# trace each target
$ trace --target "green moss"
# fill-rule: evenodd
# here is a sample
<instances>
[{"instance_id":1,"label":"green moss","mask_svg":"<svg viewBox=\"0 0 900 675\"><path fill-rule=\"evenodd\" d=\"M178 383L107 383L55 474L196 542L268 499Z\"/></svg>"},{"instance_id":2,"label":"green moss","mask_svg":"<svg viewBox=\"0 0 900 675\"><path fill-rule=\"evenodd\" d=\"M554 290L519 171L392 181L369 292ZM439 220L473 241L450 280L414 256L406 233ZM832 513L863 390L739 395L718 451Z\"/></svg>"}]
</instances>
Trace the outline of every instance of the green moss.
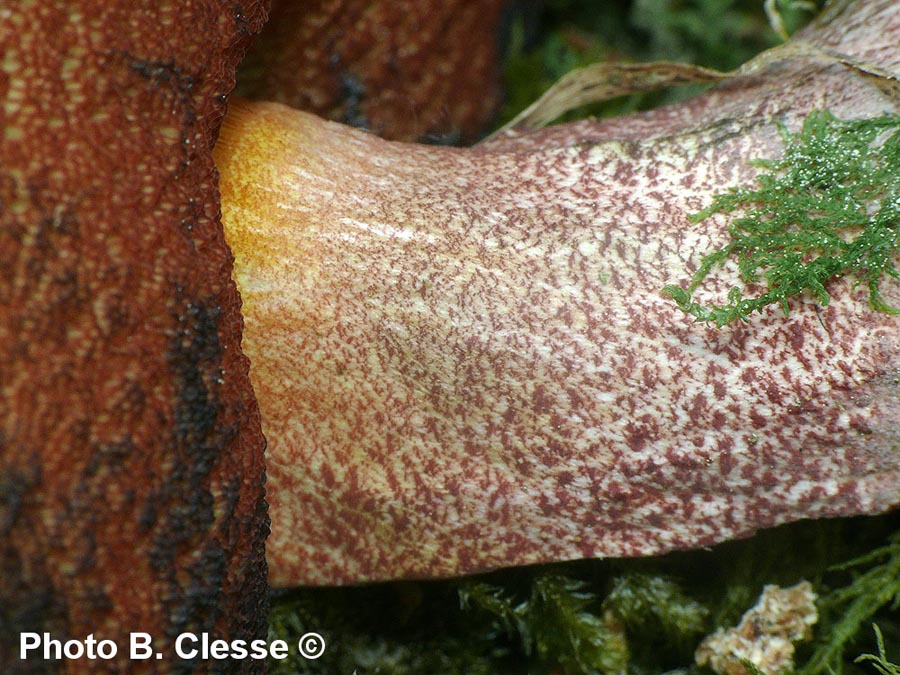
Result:
<instances>
[{"instance_id":1,"label":"green moss","mask_svg":"<svg viewBox=\"0 0 900 675\"><path fill-rule=\"evenodd\" d=\"M884 643L884 639L880 629L877 625L872 625L876 635L878 651L878 655L868 654L864 654L856 659L856 663L871 663L878 672L882 675L900 675L900 665L888 661L887 655Z\"/></svg>"},{"instance_id":2,"label":"green moss","mask_svg":"<svg viewBox=\"0 0 900 675\"><path fill-rule=\"evenodd\" d=\"M900 607L900 531L889 538L886 544L850 561L832 567L832 572L843 576L845 583L832 589L822 597L819 604L827 630L822 632L815 650L801 672L805 675L827 671L840 672L842 658L851 642L883 607L895 613Z\"/></svg>"},{"instance_id":3,"label":"green moss","mask_svg":"<svg viewBox=\"0 0 900 675\"><path fill-rule=\"evenodd\" d=\"M710 613L708 608L696 600L688 596L673 578L659 574L643 574L635 572L628 572L615 578L602 606L621 620L633 642L646 647L653 646L654 650L668 650L671 656L689 660L698 639L702 637L709 626Z\"/></svg>"},{"instance_id":4,"label":"green moss","mask_svg":"<svg viewBox=\"0 0 900 675\"><path fill-rule=\"evenodd\" d=\"M782 128L785 149L781 159L757 161L766 171L759 176L757 188L734 188L715 197L711 205L691 218L696 222L717 213L743 212L729 224L730 243L704 256L687 289L671 285L662 291L673 298L682 310L700 320L722 326L738 319L746 321L752 312L762 312L769 304L778 304L787 316L791 298L809 291L822 306L829 305L828 281L847 274L868 289L870 306L882 312L899 313L900 309L889 306L883 301L880 286L884 274L900 280L896 265L900 241L900 116L885 116L873 119L839 120L826 111L813 111L806 119L800 132L794 133ZM742 284L753 287L764 281L764 291L753 297L744 297L744 289L736 285L729 291L727 304L705 306L692 300L692 295L710 273L730 258L736 259Z\"/></svg>"},{"instance_id":5,"label":"green moss","mask_svg":"<svg viewBox=\"0 0 900 675\"><path fill-rule=\"evenodd\" d=\"M757 600L764 584L792 585L807 578L820 594L820 616L813 644L801 645L797 663L803 675L866 672L852 658L877 646L863 641L871 635L866 624L876 620L883 630L885 647L891 654L900 651L900 613L895 605L900 578L900 513L881 517L799 523L768 530L749 540L726 543L706 551L691 551L634 560L582 561L530 568L515 568L472 579L379 584L348 589L300 589L274 597L271 636L293 643L306 631L320 632L328 642L325 655L315 662L301 659L292 647L292 660L270 663L271 673L443 674L596 673L626 670L647 675L679 669L693 669L693 652L703 636L718 628L734 625Z\"/></svg>"},{"instance_id":6,"label":"green moss","mask_svg":"<svg viewBox=\"0 0 900 675\"><path fill-rule=\"evenodd\" d=\"M627 645L617 623L608 616L591 613L590 606L599 607L595 595L588 591L585 583L579 580L551 573L537 576L532 579L529 597L521 600L504 588L484 583L470 583L461 588L461 597L464 607L474 607L491 617L496 629L514 638L526 657L534 656L535 660L548 666L559 666L566 673L621 672L628 666Z\"/></svg>"},{"instance_id":7,"label":"green moss","mask_svg":"<svg viewBox=\"0 0 900 675\"><path fill-rule=\"evenodd\" d=\"M468 621L459 607L457 584L445 582L424 583L400 582L353 588L299 589L279 594L273 599L268 640L283 639L289 644L289 659L269 661L268 672L273 675L311 675L341 673L371 675L433 673L487 675L516 671L511 651L481 624ZM325 653L315 661L298 655L297 643L300 637L311 630L325 638Z\"/></svg>"}]
</instances>

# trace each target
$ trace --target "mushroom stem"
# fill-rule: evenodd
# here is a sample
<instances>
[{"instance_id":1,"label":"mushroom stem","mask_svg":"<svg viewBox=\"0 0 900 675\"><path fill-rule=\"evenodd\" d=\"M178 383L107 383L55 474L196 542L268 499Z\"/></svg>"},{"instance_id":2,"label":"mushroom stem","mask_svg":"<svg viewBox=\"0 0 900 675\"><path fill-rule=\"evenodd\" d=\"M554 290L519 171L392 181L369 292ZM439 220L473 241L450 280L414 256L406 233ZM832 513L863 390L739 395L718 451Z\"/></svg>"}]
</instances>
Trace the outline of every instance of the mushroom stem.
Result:
<instances>
[{"instance_id":1,"label":"mushroom stem","mask_svg":"<svg viewBox=\"0 0 900 675\"><path fill-rule=\"evenodd\" d=\"M584 557L645 555L712 544L800 518L879 512L900 502L900 455L895 451L900 392L891 375L900 365L897 319L865 308L850 280L835 282L829 308L800 303L787 318L776 311L721 330L689 322L659 290L693 270L701 253L727 236L721 214L694 226L687 219L725 186L751 181L757 170L748 160L777 153L781 142L774 119L793 125L819 102L818 88L839 86L847 94L835 113L877 114L889 103L854 74L821 64L780 65L768 78L740 80L681 107L623 120L560 127L461 150L394 143L275 104L233 103L217 148L226 236L234 252L246 326L244 343L268 441L268 473L272 526L267 555L272 585L330 584L392 578L456 575L507 566ZM709 291L724 296L729 284L719 279ZM794 88L790 103L780 94L788 82Z\"/></svg>"}]
</instances>

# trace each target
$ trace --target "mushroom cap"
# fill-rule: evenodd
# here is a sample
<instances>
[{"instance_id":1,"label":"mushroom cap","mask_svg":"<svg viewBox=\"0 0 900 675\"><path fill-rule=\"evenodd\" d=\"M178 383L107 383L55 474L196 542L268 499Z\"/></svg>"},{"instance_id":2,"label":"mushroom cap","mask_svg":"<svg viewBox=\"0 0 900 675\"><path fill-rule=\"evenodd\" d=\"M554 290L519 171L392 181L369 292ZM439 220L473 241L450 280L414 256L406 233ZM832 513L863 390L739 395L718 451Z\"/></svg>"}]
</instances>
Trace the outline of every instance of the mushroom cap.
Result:
<instances>
[{"instance_id":1,"label":"mushroom cap","mask_svg":"<svg viewBox=\"0 0 900 675\"><path fill-rule=\"evenodd\" d=\"M0 466L0 603L4 617L0 671L19 672L18 636L21 631L48 631L55 637L103 636L120 644L118 659L91 663L91 672L121 672L128 667L128 631L148 631L159 649L174 657L170 641L184 630L208 631L212 637L265 636L267 607L263 439L245 358L240 351L240 300L231 277L232 261L219 221L217 179L211 153L238 59L265 17L265 2L224 3L202 0L191 3L76 0L64 3L15 1L0 8ZM234 672L250 672L260 667L249 661L234 665Z\"/></svg>"},{"instance_id":2,"label":"mushroom cap","mask_svg":"<svg viewBox=\"0 0 900 675\"><path fill-rule=\"evenodd\" d=\"M510 0L418 0L409 3L392 0L304 0L275 0L270 20L242 64L238 94L252 99L277 102L372 131L384 137L400 140L476 140L496 113L500 103L499 68L501 34Z\"/></svg>"}]
</instances>

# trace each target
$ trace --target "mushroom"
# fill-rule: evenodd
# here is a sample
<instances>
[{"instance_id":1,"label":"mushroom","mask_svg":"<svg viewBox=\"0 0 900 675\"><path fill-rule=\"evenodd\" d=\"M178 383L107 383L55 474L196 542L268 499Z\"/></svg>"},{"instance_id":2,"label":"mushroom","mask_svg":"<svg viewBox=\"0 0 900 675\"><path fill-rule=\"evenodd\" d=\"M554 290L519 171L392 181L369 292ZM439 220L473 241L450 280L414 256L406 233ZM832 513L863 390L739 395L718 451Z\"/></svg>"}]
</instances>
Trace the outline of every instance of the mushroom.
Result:
<instances>
[{"instance_id":1,"label":"mushroom","mask_svg":"<svg viewBox=\"0 0 900 675\"><path fill-rule=\"evenodd\" d=\"M0 222L0 534L2 545L0 660L5 671L19 668L17 634L26 630L79 639L93 632L125 645L132 630L148 631L173 670L204 667L170 655L174 637L190 629L226 639L263 637L267 604L261 419L239 343L242 321L229 253L218 221L215 169L210 155L238 59L265 16L263 1L224 5L207 0L149 8L115 0L106 2L19 2L0 8ZM650 149L680 149L672 136L689 128L692 116L715 132L722 110L734 113L737 136L708 136L724 146L663 158L676 164L694 159L696 171L717 167L716 183L751 178L753 170L741 161L725 162L724 149L741 158L778 145L772 126L744 129L739 121L783 111L789 123L814 102L855 114L894 106L839 65L790 64L780 75L743 79L691 104L623 121L577 124L495 142L470 151L438 150L426 160L423 147L387 145L348 130L268 106L235 118L234 127L253 126L257 115L274 117L277 132L318 137L337 153L306 155L321 171L342 154L371 167L363 182L389 177L377 158L398 155L398 173L443 162L468 168L505 168L476 185L470 176L441 174L450 194L471 187L479 210L455 215L504 228L529 209L561 229L576 227L586 212L560 204L512 204L499 188L519 189L517 162L534 166L536 182L557 180L553 172L578 160L624 162L614 149L636 152L633 167ZM782 468L816 470L823 490L838 486L833 504L779 502L779 495L803 495L812 486L797 479L792 493L772 470L771 501L744 499L750 519L674 527L668 543L657 535L654 545L698 545L793 517L884 510L896 502L897 461L888 444L897 434L896 337L888 318L848 306L851 287L840 281L821 319L836 335L823 334L807 307L786 321L770 317L723 337L680 322L662 301L635 300L658 311L662 330L730 360L749 354L754 340L816 334L836 349L835 363L853 336L852 315L864 324L844 361L851 374L824 381L848 414L836 418L839 443L824 443L806 460L797 445L744 435L744 451ZM575 519L560 517L548 531L508 534L527 545L489 551L486 541L462 541L444 563L425 545L422 566L382 549L379 560L358 556L344 529L324 529L320 549L276 539L267 554L275 583L340 582L397 575L450 574L556 556L571 557ZM436 477L419 500L405 485L342 505L349 525L371 503L378 523L396 530L366 533L398 547L431 522L447 540L447 514L473 492L461 482L436 505L434 487L450 488L449 459L440 453L410 467L410 482ZM872 0L818 33L822 42L896 70L897 11L888 0ZM522 477L524 486L506 492L496 504L551 513L573 492L541 492L544 483L579 486L592 471L565 480L558 461L573 450L557 443L553 453L525 454L501 480ZM715 485L699 455L686 454L661 471L652 460L633 484L595 475L602 496L632 513L634 547L620 552L638 555L642 510L625 499L631 489L649 496L658 478L681 471L684 496ZM334 466L331 480L321 459L286 470L304 447L270 437L273 461L290 480L310 482L318 495L352 466ZM791 75L818 78L805 86L812 99L791 107L776 98L754 99ZM771 405L791 432L807 431L815 413L834 414L821 396L795 410ZM302 511L276 478L273 493L275 524L316 515L314 502ZM286 420L257 376L267 368L261 356L256 380L269 434ZM679 213L698 207L706 193L699 183L674 194L665 207ZM552 418L558 389L526 390L533 412ZM241 275L250 324L273 306ZM645 265L632 257L596 291L608 295ZM683 262L689 263L691 243L721 231L721 219L684 235ZM128 660L124 648L117 659L91 662L90 672L120 672ZM318 575L297 562L306 553L326 564ZM242 130L230 141L235 164L255 162L239 153ZM507 210L483 210L480 198L490 191ZM359 229L377 238L376 225L390 225L385 212ZM436 295L423 277L407 297ZM231 661L232 672L257 672L260 663ZM674 216L661 212L661 229L671 234ZM577 556L603 553L586 539ZM758 354L789 358L760 342ZM639 185L622 195L639 207ZM419 208L425 205L410 183L406 193ZM636 427L630 437L636 444L651 437ZM591 245L565 254L590 259ZM262 333L248 337L248 350L266 340ZM403 238L406 222L383 231ZM491 411L466 394L471 411ZM640 223L622 218L636 238ZM639 330L636 349L653 338ZM64 669L76 673L85 663L68 662ZM722 473L721 456L707 455ZM867 35L864 21L883 32ZM614 138L615 144L577 147ZM450 201L433 203L438 216Z\"/></svg>"},{"instance_id":2,"label":"mushroom","mask_svg":"<svg viewBox=\"0 0 900 675\"><path fill-rule=\"evenodd\" d=\"M268 497L273 530L266 546L271 584L282 586L461 575L509 566L587 557L638 556L709 545L797 519L882 512L900 503L900 456L896 451L900 407L898 318L866 307L865 290L846 277L828 287L833 299L826 308L802 296L785 316L775 310L723 329L692 322L660 290L690 274L705 249L723 242L728 218L720 214L695 225L687 220L727 186L752 183L759 170L750 160L777 156L783 146L777 123L793 128L813 109L827 108L840 117L876 116L899 108L890 91L899 61L900 7L885 1L868 3L805 32L808 47L686 103L632 117L516 132L465 150L394 143L277 104L232 102L216 151L227 239L234 252L246 326L244 344L267 438ZM709 285L709 295L724 297L731 283L722 275ZM900 299L896 285L884 292L895 307Z\"/></svg>"}]
</instances>

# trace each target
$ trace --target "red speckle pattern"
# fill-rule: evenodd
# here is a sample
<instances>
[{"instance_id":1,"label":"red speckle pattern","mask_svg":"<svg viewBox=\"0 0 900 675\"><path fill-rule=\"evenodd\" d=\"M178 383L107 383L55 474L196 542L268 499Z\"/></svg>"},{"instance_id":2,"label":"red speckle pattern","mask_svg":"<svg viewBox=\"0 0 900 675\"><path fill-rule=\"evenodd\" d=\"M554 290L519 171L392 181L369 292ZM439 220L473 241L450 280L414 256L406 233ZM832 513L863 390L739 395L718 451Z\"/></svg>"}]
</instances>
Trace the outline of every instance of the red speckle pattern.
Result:
<instances>
[{"instance_id":1,"label":"red speckle pattern","mask_svg":"<svg viewBox=\"0 0 900 675\"><path fill-rule=\"evenodd\" d=\"M726 186L751 182L757 172L748 160L780 152L776 119L794 126L810 109L828 101L837 115L877 114L897 106L840 66L802 62L737 81L694 104L695 118L659 112L661 130L649 138L594 141L563 127L465 150L393 144L277 105L242 105L228 115L217 152L227 237L235 253L247 327L245 345L267 435L272 534L267 547L273 585L351 583L377 579L455 575L506 566L583 557L634 556L709 545L794 519L882 512L900 503L900 319L868 309L865 291L845 279L831 283L832 304L821 309L807 296L794 301L788 318L777 308L722 330L692 322L659 292L666 284L686 281L704 252L724 242L726 220L719 216L694 225L687 219ZM733 266L708 281L700 299L723 298L733 281ZM900 288L886 283L887 302L900 303ZM898 31L898 10L878 25ZM635 123L643 129L654 116L645 114Z\"/></svg>"}]
</instances>

